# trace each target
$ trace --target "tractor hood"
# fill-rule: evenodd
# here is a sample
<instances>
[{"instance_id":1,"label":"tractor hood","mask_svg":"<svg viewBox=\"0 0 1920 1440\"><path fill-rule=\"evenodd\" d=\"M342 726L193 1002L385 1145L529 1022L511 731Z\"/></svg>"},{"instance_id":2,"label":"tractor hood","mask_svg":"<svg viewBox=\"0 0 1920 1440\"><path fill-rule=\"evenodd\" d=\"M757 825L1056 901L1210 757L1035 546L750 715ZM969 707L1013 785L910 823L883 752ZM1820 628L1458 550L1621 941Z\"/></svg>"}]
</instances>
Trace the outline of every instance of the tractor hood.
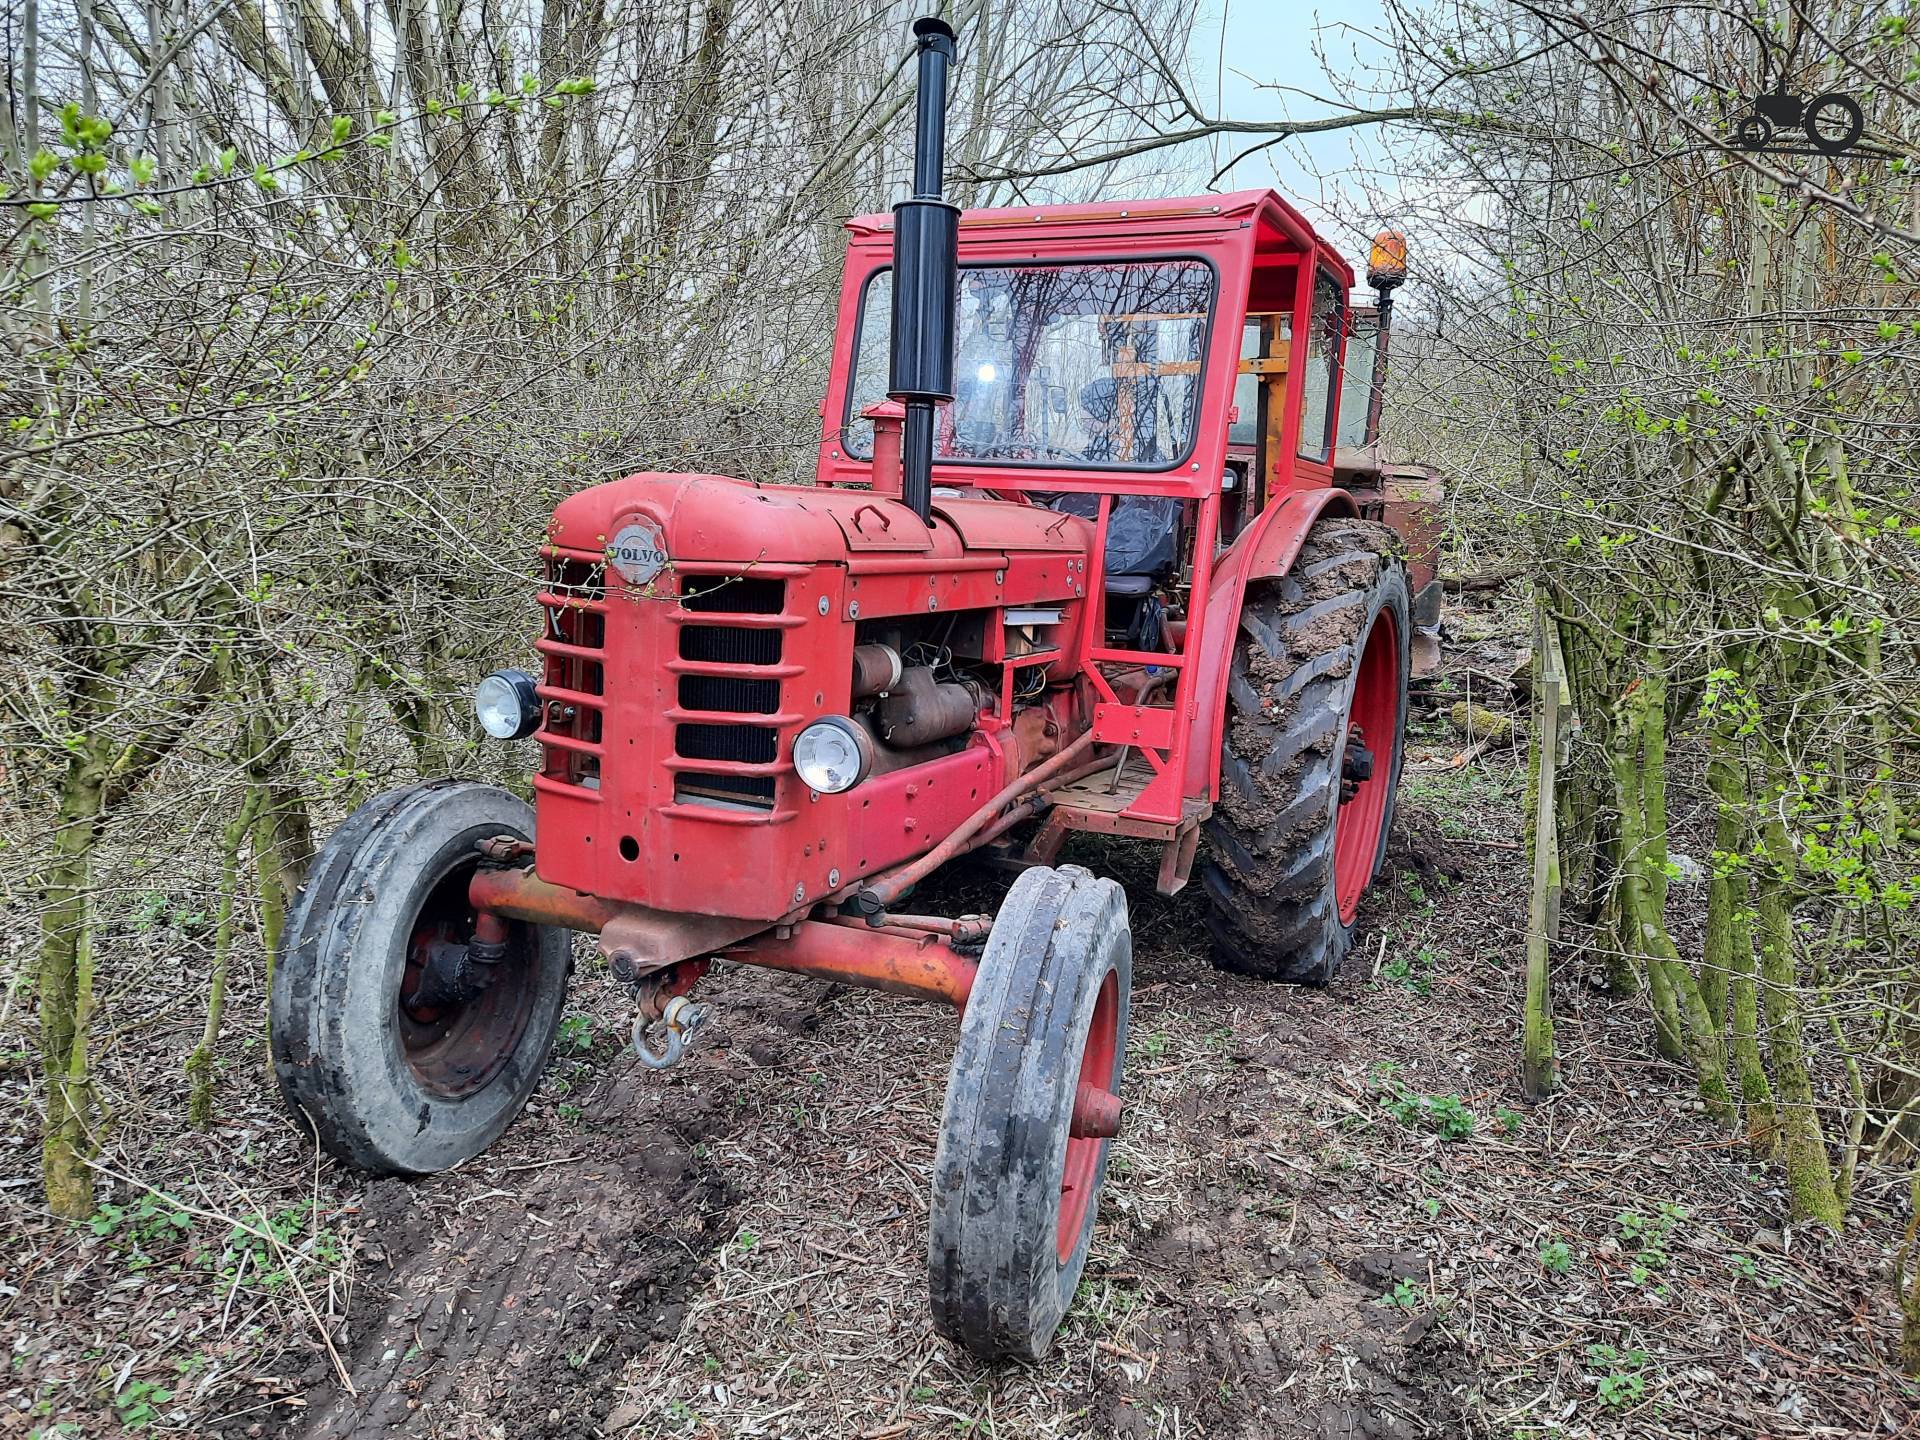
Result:
<instances>
[{"instance_id":1,"label":"tractor hood","mask_svg":"<svg viewBox=\"0 0 1920 1440\"><path fill-rule=\"evenodd\" d=\"M724 476L644 473L590 488L568 498L556 508L548 532L549 543L572 551L605 553L630 584L646 584L677 561L793 563L812 564L861 553L954 557L982 550L1086 550L1093 528L1082 519L1037 506L966 497L940 496L928 522L897 499L867 491L806 486L762 485Z\"/></svg>"}]
</instances>

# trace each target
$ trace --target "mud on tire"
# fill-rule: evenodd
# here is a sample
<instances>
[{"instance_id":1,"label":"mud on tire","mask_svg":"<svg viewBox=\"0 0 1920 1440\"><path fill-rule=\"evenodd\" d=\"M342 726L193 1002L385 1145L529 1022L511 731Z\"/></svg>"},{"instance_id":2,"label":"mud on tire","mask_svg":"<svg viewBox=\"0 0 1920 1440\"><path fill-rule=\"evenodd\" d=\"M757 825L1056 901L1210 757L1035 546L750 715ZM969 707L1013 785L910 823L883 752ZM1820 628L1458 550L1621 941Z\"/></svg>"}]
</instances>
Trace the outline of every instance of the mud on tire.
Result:
<instances>
[{"instance_id":1,"label":"mud on tire","mask_svg":"<svg viewBox=\"0 0 1920 1440\"><path fill-rule=\"evenodd\" d=\"M1203 874L1214 965L1220 969L1276 981L1323 985L1333 978L1350 942L1359 896L1377 873L1385 850L1403 753L1410 629L1408 584L1394 534L1382 524L1346 519L1317 523L1287 577L1248 590L1230 676L1219 805L1206 823L1207 853ZM1373 773L1343 806L1341 781L1348 757L1349 725L1364 720ZM1376 734L1391 714L1391 736Z\"/></svg>"},{"instance_id":2,"label":"mud on tire","mask_svg":"<svg viewBox=\"0 0 1920 1440\"><path fill-rule=\"evenodd\" d=\"M544 1071L564 1004L570 956L568 931L509 921L508 951L488 986L473 1000L431 1008L403 1004L424 944L462 945L473 930L465 894L482 839L505 834L532 839L532 808L503 790L469 782L438 781L389 792L355 810L322 848L288 918L270 994L270 1028L276 1076L285 1102L334 1157L377 1174L421 1174L444 1170L486 1148L519 1113Z\"/></svg>"},{"instance_id":3,"label":"mud on tire","mask_svg":"<svg viewBox=\"0 0 1920 1440\"><path fill-rule=\"evenodd\" d=\"M1111 1140L1071 1136L1076 1091L1083 1080L1118 1095L1124 1061L1131 978L1131 943L1125 894L1119 885L1076 866L1030 868L1017 879L1000 907L963 1016L942 1117L929 1210L929 1289L934 1328L984 1360L1043 1356L1071 1300L1085 1267Z\"/></svg>"}]
</instances>

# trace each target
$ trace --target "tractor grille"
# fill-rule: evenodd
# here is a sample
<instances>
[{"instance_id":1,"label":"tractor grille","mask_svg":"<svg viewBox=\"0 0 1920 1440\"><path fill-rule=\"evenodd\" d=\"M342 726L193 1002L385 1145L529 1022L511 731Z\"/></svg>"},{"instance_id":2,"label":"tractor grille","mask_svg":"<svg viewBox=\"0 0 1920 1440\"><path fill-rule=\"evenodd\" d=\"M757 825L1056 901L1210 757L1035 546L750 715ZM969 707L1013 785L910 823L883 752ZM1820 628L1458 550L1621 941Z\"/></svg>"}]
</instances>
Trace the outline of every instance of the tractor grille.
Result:
<instances>
[{"instance_id":1,"label":"tractor grille","mask_svg":"<svg viewBox=\"0 0 1920 1440\"><path fill-rule=\"evenodd\" d=\"M779 732L774 724L753 722L778 716L781 698L781 680L754 673L781 662L784 630L767 622L783 615L786 596L785 581L747 576L687 576L681 596L680 610L712 618L712 623L682 623L677 648L682 672L677 685L678 713L689 716L674 725L674 754L686 764L676 770L675 802L772 810L779 782L774 774L740 773L739 766L773 766L779 757ZM730 615L758 619L759 624L725 624L721 618ZM718 762L711 770L697 762Z\"/></svg>"},{"instance_id":2,"label":"tractor grille","mask_svg":"<svg viewBox=\"0 0 1920 1440\"><path fill-rule=\"evenodd\" d=\"M776 630L749 630L710 625L689 625L682 630L679 654L683 659L741 666L768 666L778 664L781 657L781 633Z\"/></svg>"},{"instance_id":3,"label":"tractor grille","mask_svg":"<svg viewBox=\"0 0 1920 1440\"><path fill-rule=\"evenodd\" d=\"M686 580L681 603L684 609L695 612L773 615L781 613L784 607L786 586L783 580L748 577L700 576Z\"/></svg>"},{"instance_id":4,"label":"tractor grille","mask_svg":"<svg viewBox=\"0 0 1920 1440\"><path fill-rule=\"evenodd\" d=\"M538 737L544 748L543 775L556 782L597 790L601 782L605 681L604 667L607 611L603 561L597 555L548 546L543 587L539 597L544 617L544 632L536 647L544 657L544 678L538 689L545 711Z\"/></svg>"},{"instance_id":5,"label":"tractor grille","mask_svg":"<svg viewBox=\"0 0 1920 1440\"><path fill-rule=\"evenodd\" d=\"M778 711L780 698L779 681L704 675L681 676L678 687L678 700L682 709L769 715Z\"/></svg>"}]
</instances>

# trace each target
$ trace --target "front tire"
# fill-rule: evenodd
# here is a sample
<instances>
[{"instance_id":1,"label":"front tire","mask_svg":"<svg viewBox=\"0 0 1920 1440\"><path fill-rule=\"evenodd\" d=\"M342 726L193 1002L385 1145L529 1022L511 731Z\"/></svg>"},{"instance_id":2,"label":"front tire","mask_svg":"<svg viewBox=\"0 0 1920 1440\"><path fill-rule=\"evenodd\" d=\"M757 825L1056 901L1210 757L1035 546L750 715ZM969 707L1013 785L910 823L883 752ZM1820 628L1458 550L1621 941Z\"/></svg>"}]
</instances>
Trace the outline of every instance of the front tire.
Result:
<instances>
[{"instance_id":1,"label":"front tire","mask_svg":"<svg viewBox=\"0 0 1920 1440\"><path fill-rule=\"evenodd\" d=\"M1377 523L1343 519L1315 525L1288 576L1247 594L1230 678L1219 804L1206 823L1208 855L1203 875L1214 966L1223 970L1283 982L1324 986L1332 980L1351 941L1359 902L1383 861L1403 756L1410 638L1408 585L1393 531Z\"/></svg>"},{"instance_id":2,"label":"front tire","mask_svg":"<svg viewBox=\"0 0 1920 1440\"><path fill-rule=\"evenodd\" d=\"M469 782L436 781L380 795L352 814L321 850L288 919L270 996L270 1025L275 1067L283 1097L334 1157L373 1173L418 1175L448 1169L485 1149L519 1113L543 1074L564 1005L571 944L566 930L509 921L506 956L487 968L489 983L470 997L429 1004L421 999L423 970L465 950L475 921L465 893L483 840L501 835L532 839L533 810L504 790Z\"/></svg>"},{"instance_id":3,"label":"front tire","mask_svg":"<svg viewBox=\"0 0 1920 1440\"><path fill-rule=\"evenodd\" d=\"M1123 1067L1131 981L1131 949L1125 893L1116 883L1072 866L1026 870L1013 884L996 918L963 1016L940 1128L929 1215L930 1300L935 1328L982 1360L1042 1357L1065 1313L1085 1266L1112 1139L1072 1134L1076 1097L1083 1082L1117 1097Z\"/></svg>"}]
</instances>

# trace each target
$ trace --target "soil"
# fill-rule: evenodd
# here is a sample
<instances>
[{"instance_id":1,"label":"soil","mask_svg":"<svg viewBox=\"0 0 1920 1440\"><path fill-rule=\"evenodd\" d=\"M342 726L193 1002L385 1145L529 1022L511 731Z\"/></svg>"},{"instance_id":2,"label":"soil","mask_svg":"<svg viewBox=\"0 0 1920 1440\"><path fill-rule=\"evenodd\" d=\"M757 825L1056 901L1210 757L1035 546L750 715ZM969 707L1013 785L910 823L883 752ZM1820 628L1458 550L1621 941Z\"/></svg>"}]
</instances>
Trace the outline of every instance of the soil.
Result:
<instances>
[{"instance_id":1,"label":"soil","mask_svg":"<svg viewBox=\"0 0 1920 1440\"><path fill-rule=\"evenodd\" d=\"M23 1238L0 1302L13 1342L14 1393L0 1406L0 1437L62 1422L69 1433L521 1440L525 1437L1233 1437L1314 1440L1474 1435L1820 1437L1920 1434L1920 1402L1886 1362L1899 1331L1885 1266L1900 1225L1889 1176L1863 1180L1858 1219L1838 1238L1782 1227L1779 1181L1703 1120L1680 1074L1651 1057L1644 1002L1614 1004L1565 963L1557 1007L1567 1086L1552 1103L1527 1107L1515 1084L1525 883L1522 755L1485 750L1459 766L1438 712L1459 695L1442 689L1421 711L1388 867L1336 984L1311 992L1218 974L1208 966L1200 895L1153 896L1154 855L1118 844L1078 843L1064 856L1127 881L1137 950L1127 1101L1087 1273L1052 1354L1039 1366L981 1367L931 1333L925 1299L926 1190L953 1035L953 1017L897 998L721 966L700 987L717 1018L676 1071L648 1073L625 1052L626 992L583 963L558 1057L531 1109L493 1150L449 1175L372 1183L314 1157L272 1103L251 1038L234 1041L216 1130L181 1134L176 1055L194 1017L149 1025L139 1053L108 1052L124 1120L107 1155L120 1216L98 1233L58 1226L31 1207L31 1119L8 1122L1 1224ZM924 891L925 908L984 909L1005 878L964 868ZM1512 638L1473 610L1454 614L1457 659L1491 668ZM286 1222L251 1249L230 1227L248 1219ZM239 975L234 1011L257 1015L257 976ZM157 1218L133 1215L148 1186L164 1194ZM27 1094L18 1069L0 1073L6 1098Z\"/></svg>"}]
</instances>

